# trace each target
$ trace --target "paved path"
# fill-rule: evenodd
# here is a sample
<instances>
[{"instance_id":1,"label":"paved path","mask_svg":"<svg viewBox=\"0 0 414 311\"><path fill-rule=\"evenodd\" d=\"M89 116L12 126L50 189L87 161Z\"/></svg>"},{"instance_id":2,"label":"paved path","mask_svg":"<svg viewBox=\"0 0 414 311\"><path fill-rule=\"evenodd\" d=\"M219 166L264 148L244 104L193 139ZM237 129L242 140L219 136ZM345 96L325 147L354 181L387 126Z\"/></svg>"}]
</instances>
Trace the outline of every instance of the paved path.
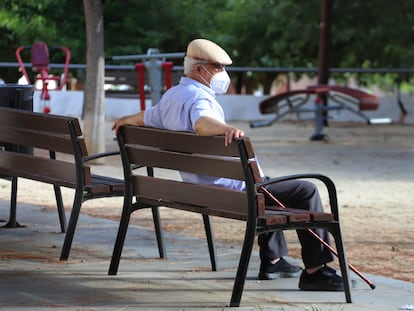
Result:
<instances>
[{"instance_id":1,"label":"paved path","mask_svg":"<svg viewBox=\"0 0 414 311\"><path fill-rule=\"evenodd\" d=\"M20 206L19 221L27 227L15 229L0 229L0 309L5 310L207 310L225 310L229 301L240 249L218 246L220 272L209 271L208 249L204 241L170 234L166 234L167 260L158 259L154 232L134 227L130 228L118 275L108 277L107 272L117 228L117 222L81 215L69 261L63 262L57 260L64 237L60 232L56 213L34 206ZM298 278L257 282L258 253L254 253L245 288L240 310L398 310L400 306L413 303L414 284L375 276L368 276L378 287L373 291L361 280L353 292L354 303L346 305L343 292L302 292L297 289ZM0 219L7 218L8 202L0 201Z\"/></svg>"}]
</instances>

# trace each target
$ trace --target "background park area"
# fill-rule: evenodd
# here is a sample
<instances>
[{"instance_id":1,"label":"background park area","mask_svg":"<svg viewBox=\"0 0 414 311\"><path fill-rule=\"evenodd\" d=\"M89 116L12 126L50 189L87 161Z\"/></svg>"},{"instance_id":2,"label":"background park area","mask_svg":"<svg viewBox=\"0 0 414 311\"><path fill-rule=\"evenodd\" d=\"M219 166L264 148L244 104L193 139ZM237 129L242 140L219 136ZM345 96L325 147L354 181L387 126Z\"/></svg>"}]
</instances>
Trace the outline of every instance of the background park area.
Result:
<instances>
[{"instance_id":1,"label":"background park area","mask_svg":"<svg viewBox=\"0 0 414 311\"><path fill-rule=\"evenodd\" d=\"M249 119L232 117L229 122L241 127L252 139L261 164L268 176L278 176L297 173L314 172L330 176L336 184L339 195L340 213L346 250L350 262L361 271L414 282L414 214L413 210L414 108L413 91L414 43L414 18L412 0L389 1L385 0L314 1L274 0L240 1L192 1L182 0L170 1L166 6L164 0L142 1L58 1L4 0L0 6L0 78L7 83L16 83L21 76L21 67L16 61L16 49L41 41L50 46L50 74L61 75L64 61L61 55L51 54L55 46L66 46L71 52L67 90L60 92L64 96L74 89L82 94L82 98L57 101L58 94L51 92L52 113L59 111L56 107L79 107L75 115L83 118L83 125L99 124L105 132L103 143L105 151L116 149L116 142L110 129L115 116L107 117L104 125L94 121L105 111L104 101L110 100L118 90L104 91L105 79L115 67L119 78L128 71L136 88L136 59L120 59L115 56L142 55L152 48L164 52L183 52L191 39L203 37L217 42L227 50L233 59L233 66L229 68L232 79L232 92L238 96L270 95L292 89L304 74L315 83L333 83L355 87L381 96L379 109L366 114L392 119L392 123L372 125L360 120L344 119L342 114L331 113L334 118L324 130L328 137L327 141L309 141L315 129L312 118L298 121L294 115L262 128L250 128ZM53 189L40 184L22 180L17 201L43 207L45 211L56 212ZM161 213L165 230L184 235L203 237L204 233L193 227L195 215L163 209ZM81 213L118 220L121 214L122 198L85 202ZM229 246L240 246L243 228L239 223L214 219L217 240ZM117 177L122 177L120 158L94 168ZM133 216L133 224L153 229L151 217L144 211ZM294 233L288 233L290 256L300 258L299 244ZM10 183L0 179L0 200L10 200ZM172 60L174 73L182 71L182 58ZM68 209L74 193L65 188L64 199ZM406 110L404 122L400 122L401 110L398 106L400 98ZM115 112L126 114L125 106L116 102ZM128 89L133 95L134 106L138 101L137 89ZM36 75L28 59L26 64L32 78ZM85 136L95 138L102 137L85 129ZM258 99L249 106L258 114ZM241 112L233 109L231 103L226 107L233 115ZM329 15L330 29L321 21ZM148 98L150 87L147 82L145 89ZM117 93L119 101L128 101Z\"/></svg>"}]
</instances>

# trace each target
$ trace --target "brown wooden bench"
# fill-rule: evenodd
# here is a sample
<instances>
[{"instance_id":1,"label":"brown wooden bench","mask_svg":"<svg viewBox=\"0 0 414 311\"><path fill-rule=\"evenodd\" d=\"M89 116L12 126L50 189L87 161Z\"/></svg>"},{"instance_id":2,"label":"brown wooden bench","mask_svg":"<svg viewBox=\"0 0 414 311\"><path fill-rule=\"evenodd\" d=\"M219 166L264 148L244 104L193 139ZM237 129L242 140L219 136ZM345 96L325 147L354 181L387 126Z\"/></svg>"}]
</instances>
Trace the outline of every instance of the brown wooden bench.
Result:
<instances>
[{"instance_id":1,"label":"brown wooden bench","mask_svg":"<svg viewBox=\"0 0 414 311\"><path fill-rule=\"evenodd\" d=\"M246 222L245 237L233 289L230 306L239 306L242 294L255 236L262 233L279 230L318 228L327 229L333 236L336 243L341 271L344 277L346 301L351 303L351 297L346 259L341 236L335 185L328 177L317 174L305 174L282 177L264 182L260 176L253 149L250 140L246 137L238 140L227 147L224 146L224 137L205 137L183 132L177 132L134 126L122 126L119 131L118 138L124 170L125 192L123 211L109 269L109 275L117 274L122 251L131 214L135 211L143 208L163 206L186 211L200 213L203 217L213 270L217 269L213 235L209 220L209 216L217 216ZM268 184L287 180L309 178L323 181L329 193L331 213L315 213L291 208L283 209L265 206L264 194L258 189ZM170 178L168 174L157 174L157 169L167 169L205 175L242 180L246 182L246 191L238 191L220 187L188 183ZM148 174L140 174L132 169L136 166L147 166Z\"/></svg>"},{"instance_id":2,"label":"brown wooden bench","mask_svg":"<svg viewBox=\"0 0 414 311\"><path fill-rule=\"evenodd\" d=\"M11 180L11 203L9 221L6 226L11 227L19 226L16 219L17 184L20 177L53 185L60 222L61 232L66 232L60 258L62 260L68 259L71 246L82 203L87 200L106 197L124 195L124 183L122 179L112 178L91 173L91 167L87 165L88 161L101 157L119 154L119 151L92 155L88 154L78 118L56 116L8 108L0 107L0 141L5 145L0 154L0 177ZM65 214L60 187L66 187L75 189L74 199L68 226L66 224Z\"/></svg>"}]
</instances>

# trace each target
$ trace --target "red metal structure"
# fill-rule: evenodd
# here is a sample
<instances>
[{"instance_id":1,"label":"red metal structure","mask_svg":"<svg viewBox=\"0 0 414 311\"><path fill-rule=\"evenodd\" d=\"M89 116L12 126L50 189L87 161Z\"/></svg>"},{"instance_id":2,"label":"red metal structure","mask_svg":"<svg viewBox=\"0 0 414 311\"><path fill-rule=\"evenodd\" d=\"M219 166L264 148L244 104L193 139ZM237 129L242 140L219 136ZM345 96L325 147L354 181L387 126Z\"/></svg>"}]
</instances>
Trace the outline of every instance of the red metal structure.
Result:
<instances>
[{"instance_id":1,"label":"red metal structure","mask_svg":"<svg viewBox=\"0 0 414 311\"><path fill-rule=\"evenodd\" d=\"M144 111L145 109L145 87L144 89L145 83L145 79L144 75L145 69L145 64L143 63L137 63L136 65L135 63L135 68L138 74L138 85L140 101L140 107L141 111Z\"/></svg>"},{"instance_id":2,"label":"red metal structure","mask_svg":"<svg viewBox=\"0 0 414 311\"><path fill-rule=\"evenodd\" d=\"M172 84L171 79L172 70L173 66L173 62L161 62L159 61L155 67L150 65L152 64L148 62L146 63L139 63L135 64L135 69L138 75L138 84L140 103L140 108L142 112L146 109L145 100L146 97L145 92L145 70L148 69L150 75L155 76L154 72L158 72L160 69L164 70L164 87L161 87L162 81L152 81L152 84L158 84L156 85L151 85L151 87L157 88L157 86L161 89L166 90L170 88ZM156 94L160 97L162 94ZM150 81L151 84L151 78Z\"/></svg>"},{"instance_id":3,"label":"red metal structure","mask_svg":"<svg viewBox=\"0 0 414 311\"><path fill-rule=\"evenodd\" d=\"M37 89L41 90L40 98L44 113L50 113L50 107L49 103L50 99L49 88L50 90L49 83L53 81L57 84L54 90L61 90L66 85L68 70L70 59L70 50L62 46L54 47L53 50L61 50L65 55L64 70L62 76L53 75L49 74L49 50L47 45L43 42L36 42L31 46L21 46L16 51L16 57L20 67L20 69L28 84L32 84L25 67L20 53L25 49L31 49L31 58L32 70L37 73L35 80L37 81L41 81L41 87Z\"/></svg>"}]
</instances>

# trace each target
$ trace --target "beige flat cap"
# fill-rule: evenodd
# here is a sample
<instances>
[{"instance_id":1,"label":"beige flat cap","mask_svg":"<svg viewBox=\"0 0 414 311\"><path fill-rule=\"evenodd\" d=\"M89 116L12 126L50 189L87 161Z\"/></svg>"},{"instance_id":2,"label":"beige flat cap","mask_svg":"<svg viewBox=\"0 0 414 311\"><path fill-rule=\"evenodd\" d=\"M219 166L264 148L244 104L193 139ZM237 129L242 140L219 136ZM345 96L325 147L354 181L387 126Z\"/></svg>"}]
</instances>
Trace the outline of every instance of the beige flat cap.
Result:
<instances>
[{"instance_id":1,"label":"beige flat cap","mask_svg":"<svg viewBox=\"0 0 414 311\"><path fill-rule=\"evenodd\" d=\"M195 39L188 44L186 56L193 59L201 60L210 62L224 65L228 65L232 64L232 60L229 56L220 46L213 42L205 39Z\"/></svg>"}]
</instances>

